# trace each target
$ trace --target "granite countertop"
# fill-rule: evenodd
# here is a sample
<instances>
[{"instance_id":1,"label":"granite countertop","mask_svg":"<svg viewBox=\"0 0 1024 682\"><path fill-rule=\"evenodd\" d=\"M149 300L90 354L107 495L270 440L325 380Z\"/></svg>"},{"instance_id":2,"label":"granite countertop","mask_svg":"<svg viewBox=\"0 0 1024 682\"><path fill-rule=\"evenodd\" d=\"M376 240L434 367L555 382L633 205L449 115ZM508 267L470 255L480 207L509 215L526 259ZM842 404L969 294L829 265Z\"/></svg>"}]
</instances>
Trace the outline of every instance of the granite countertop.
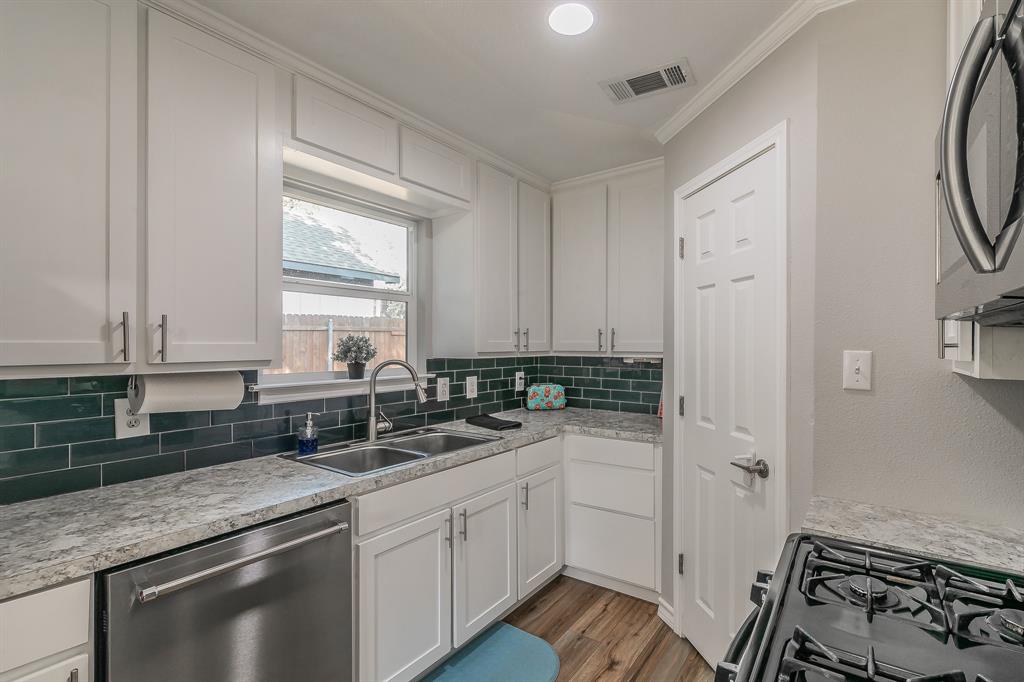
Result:
<instances>
[{"instance_id":1,"label":"granite countertop","mask_svg":"<svg viewBox=\"0 0 1024 682\"><path fill-rule=\"evenodd\" d=\"M355 478L277 457L270 456L0 507L0 600L82 577L92 573L317 506L397 484L488 457L567 432L624 440L661 443L661 422L654 416L572 408L556 412L509 411L496 416L522 421L523 428L499 433L457 422L437 427L501 436L499 440L415 462L371 476Z\"/></svg>"},{"instance_id":2,"label":"granite countertop","mask_svg":"<svg viewBox=\"0 0 1024 682\"><path fill-rule=\"evenodd\" d=\"M803 531L849 541L870 542L886 549L909 551L929 559L943 559L978 565L986 568L1024 575L1024 530L951 519L894 508L825 497L813 497L803 524Z\"/></svg>"}]
</instances>

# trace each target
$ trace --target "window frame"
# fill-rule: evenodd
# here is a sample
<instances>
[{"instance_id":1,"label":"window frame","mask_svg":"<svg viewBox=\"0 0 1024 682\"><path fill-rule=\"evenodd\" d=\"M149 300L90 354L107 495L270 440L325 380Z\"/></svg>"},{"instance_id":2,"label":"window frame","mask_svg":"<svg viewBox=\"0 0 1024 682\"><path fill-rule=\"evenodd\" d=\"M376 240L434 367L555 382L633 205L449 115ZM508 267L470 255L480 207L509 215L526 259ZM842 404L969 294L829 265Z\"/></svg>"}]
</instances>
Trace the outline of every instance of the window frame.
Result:
<instances>
[{"instance_id":1,"label":"window frame","mask_svg":"<svg viewBox=\"0 0 1024 682\"><path fill-rule=\"evenodd\" d=\"M406 361L416 367L419 363L417 330L419 307L418 292L417 243L421 219L347 196L318 188L314 190L299 182L291 181L286 178L281 199L290 198L396 225L407 229L406 291L376 288L352 284L308 279L283 274L282 259L282 292L293 292L387 301L398 301L406 304ZM360 380L349 379L346 371L333 371L273 374L260 369L258 387L261 405L295 399L361 394L368 392L368 377ZM380 375L380 385L394 390L412 387L411 379L403 369L395 367L383 370Z\"/></svg>"}]
</instances>

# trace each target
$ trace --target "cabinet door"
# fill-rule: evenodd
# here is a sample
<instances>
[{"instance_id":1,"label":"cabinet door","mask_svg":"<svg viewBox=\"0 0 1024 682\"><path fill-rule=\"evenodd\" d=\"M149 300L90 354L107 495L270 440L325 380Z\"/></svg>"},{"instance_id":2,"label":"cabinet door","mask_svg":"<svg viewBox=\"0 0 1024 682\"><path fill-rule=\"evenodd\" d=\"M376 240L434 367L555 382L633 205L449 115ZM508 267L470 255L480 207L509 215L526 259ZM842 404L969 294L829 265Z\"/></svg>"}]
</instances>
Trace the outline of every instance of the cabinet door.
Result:
<instances>
[{"instance_id":1,"label":"cabinet door","mask_svg":"<svg viewBox=\"0 0 1024 682\"><path fill-rule=\"evenodd\" d=\"M478 163L477 170L476 223L476 281L477 352L510 352L518 349L517 330L517 271L516 179L485 164Z\"/></svg>"},{"instance_id":2,"label":"cabinet door","mask_svg":"<svg viewBox=\"0 0 1024 682\"><path fill-rule=\"evenodd\" d=\"M0 92L0 202L4 212L0 237L0 366L99 364L125 363L125 334L120 322L127 312L130 332L135 320L136 297L137 167L137 9L135 3L69 0L56 2L0 2Z\"/></svg>"},{"instance_id":3,"label":"cabinet door","mask_svg":"<svg viewBox=\"0 0 1024 682\"><path fill-rule=\"evenodd\" d=\"M159 12L150 9L148 67L148 212L147 339L151 362L270 361L281 355L281 244L282 146L274 122L275 72L269 63ZM158 329L162 315L167 315L167 330Z\"/></svg>"},{"instance_id":4,"label":"cabinet door","mask_svg":"<svg viewBox=\"0 0 1024 682\"><path fill-rule=\"evenodd\" d=\"M605 184L557 193L553 198L554 211L553 230L553 351L605 351L608 347L606 319L607 265L607 190Z\"/></svg>"},{"instance_id":5,"label":"cabinet door","mask_svg":"<svg viewBox=\"0 0 1024 682\"><path fill-rule=\"evenodd\" d=\"M83 653L31 673L16 678L11 682L89 682L91 672L88 654Z\"/></svg>"},{"instance_id":6,"label":"cabinet door","mask_svg":"<svg viewBox=\"0 0 1024 682\"><path fill-rule=\"evenodd\" d=\"M518 482L519 490L518 535L518 572L519 580L518 595L520 600L541 585L549 578L559 572L564 564L564 505L562 465L557 465L536 473Z\"/></svg>"},{"instance_id":7,"label":"cabinet door","mask_svg":"<svg viewBox=\"0 0 1024 682\"><path fill-rule=\"evenodd\" d=\"M661 169L615 181L609 184L608 253L609 274L608 278L609 348L610 352L639 353L661 353L663 349L663 279L665 241L663 173Z\"/></svg>"},{"instance_id":8,"label":"cabinet door","mask_svg":"<svg viewBox=\"0 0 1024 682\"><path fill-rule=\"evenodd\" d=\"M518 323L521 333L520 343L522 352L550 351L551 287L551 256L550 195L527 184L520 182L518 188Z\"/></svg>"},{"instance_id":9,"label":"cabinet door","mask_svg":"<svg viewBox=\"0 0 1024 682\"><path fill-rule=\"evenodd\" d=\"M393 530L357 545L358 569L358 679L383 682L411 680L446 655L452 647L452 616L451 511L446 509Z\"/></svg>"},{"instance_id":10,"label":"cabinet door","mask_svg":"<svg viewBox=\"0 0 1024 682\"><path fill-rule=\"evenodd\" d=\"M402 179L468 201L472 191L472 161L460 152L440 142L434 140L410 128L401 127L400 152L400 175Z\"/></svg>"},{"instance_id":11,"label":"cabinet door","mask_svg":"<svg viewBox=\"0 0 1024 682\"><path fill-rule=\"evenodd\" d=\"M454 508L456 532L454 567L454 644L459 647L493 622L507 609L517 601L516 552L516 487L513 483L473 499Z\"/></svg>"}]
</instances>

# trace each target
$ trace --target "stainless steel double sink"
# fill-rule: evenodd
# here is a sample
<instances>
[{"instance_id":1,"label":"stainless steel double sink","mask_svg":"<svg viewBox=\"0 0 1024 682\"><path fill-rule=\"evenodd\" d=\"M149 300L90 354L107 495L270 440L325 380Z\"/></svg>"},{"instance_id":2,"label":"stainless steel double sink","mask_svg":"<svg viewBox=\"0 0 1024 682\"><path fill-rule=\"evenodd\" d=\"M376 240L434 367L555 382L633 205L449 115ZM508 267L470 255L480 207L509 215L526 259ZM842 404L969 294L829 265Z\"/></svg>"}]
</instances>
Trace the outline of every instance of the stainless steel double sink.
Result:
<instances>
[{"instance_id":1,"label":"stainless steel double sink","mask_svg":"<svg viewBox=\"0 0 1024 682\"><path fill-rule=\"evenodd\" d=\"M338 446L326 451L304 456L287 454L286 458L355 477L370 475L391 468L433 456L452 452L488 442L499 440L499 436L488 436L431 428L424 428L380 438L376 442Z\"/></svg>"}]
</instances>

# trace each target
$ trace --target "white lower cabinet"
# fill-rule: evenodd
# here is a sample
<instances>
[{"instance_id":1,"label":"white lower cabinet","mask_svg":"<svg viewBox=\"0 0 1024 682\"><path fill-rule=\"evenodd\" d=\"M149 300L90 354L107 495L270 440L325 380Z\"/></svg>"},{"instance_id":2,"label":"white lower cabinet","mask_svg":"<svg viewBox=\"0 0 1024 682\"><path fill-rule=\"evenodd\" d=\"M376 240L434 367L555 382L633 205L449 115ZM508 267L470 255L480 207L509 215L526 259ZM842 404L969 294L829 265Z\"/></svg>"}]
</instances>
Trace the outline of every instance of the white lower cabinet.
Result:
<instances>
[{"instance_id":1,"label":"white lower cabinet","mask_svg":"<svg viewBox=\"0 0 1024 682\"><path fill-rule=\"evenodd\" d=\"M518 597L524 598L561 570L564 564L564 507L562 466L557 465L533 474L519 481L518 530Z\"/></svg>"},{"instance_id":2,"label":"white lower cabinet","mask_svg":"<svg viewBox=\"0 0 1024 682\"><path fill-rule=\"evenodd\" d=\"M89 682L90 674L89 656L85 652L41 669L16 678L12 682Z\"/></svg>"},{"instance_id":3,"label":"white lower cabinet","mask_svg":"<svg viewBox=\"0 0 1024 682\"><path fill-rule=\"evenodd\" d=\"M445 509L357 544L358 568L358 627L359 679L371 681L411 680L445 656L452 648L452 611L451 510Z\"/></svg>"},{"instance_id":4,"label":"white lower cabinet","mask_svg":"<svg viewBox=\"0 0 1024 682\"><path fill-rule=\"evenodd\" d=\"M453 604L454 608L454 643L456 647L462 645L497 619L517 601L516 517L516 485L510 484L472 499L454 508L454 519L457 529L454 552Z\"/></svg>"}]
</instances>

